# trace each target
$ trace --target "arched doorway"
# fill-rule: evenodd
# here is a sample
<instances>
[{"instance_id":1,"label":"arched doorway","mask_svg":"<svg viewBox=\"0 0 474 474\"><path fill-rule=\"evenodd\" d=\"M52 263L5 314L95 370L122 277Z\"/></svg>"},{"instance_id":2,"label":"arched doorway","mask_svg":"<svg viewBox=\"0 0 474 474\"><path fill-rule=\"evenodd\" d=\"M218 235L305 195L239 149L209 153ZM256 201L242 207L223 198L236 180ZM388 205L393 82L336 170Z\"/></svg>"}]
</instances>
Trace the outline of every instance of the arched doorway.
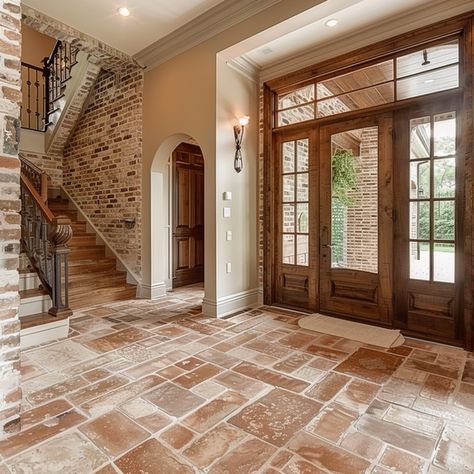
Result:
<instances>
[{"instance_id":1,"label":"arched doorway","mask_svg":"<svg viewBox=\"0 0 474 474\"><path fill-rule=\"evenodd\" d=\"M164 140L156 152L151 168L151 264L152 298L163 296L175 286L180 286L195 282L200 279L194 275L194 280L181 279L177 285L173 285L173 279L176 275L176 269L180 267L184 271L186 257L191 262L194 269L201 267L202 282L204 275L204 158L198 143L190 135L180 133L171 136ZM191 213L191 221L185 215L182 219L183 206L190 198L181 199L177 192L176 186L181 187L182 194L187 186L196 186L197 182L202 194L202 215L196 216L194 209ZM177 235L176 230L184 230L186 223L188 228L195 226L197 217L198 224L203 226L199 230L201 241L196 246L195 235L187 236L183 234ZM181 183L172 175L176 174L176 159L181 165ZM181 222L173 222L180 217L176 204L176 199L181 200ZM200 172L193 163L200 161L195 156L199 155L202 164ZM196 168L193 172L187 173L185 168ZM183 150L189 150L189 154L183 154ZM202 177L195 178L198 173L202 173ZM181 276L186 272L181 271ZM189 162L187 167L185 161Z\"/></svg>"}]
</instances>

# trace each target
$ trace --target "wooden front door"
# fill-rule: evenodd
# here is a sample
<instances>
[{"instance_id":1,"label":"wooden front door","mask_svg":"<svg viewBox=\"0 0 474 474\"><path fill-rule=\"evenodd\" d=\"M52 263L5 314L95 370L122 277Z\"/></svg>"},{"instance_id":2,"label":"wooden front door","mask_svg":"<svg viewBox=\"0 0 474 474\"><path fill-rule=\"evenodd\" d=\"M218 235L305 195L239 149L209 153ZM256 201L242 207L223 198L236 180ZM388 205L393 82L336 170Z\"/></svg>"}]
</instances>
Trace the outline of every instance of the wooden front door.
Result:
<instances>
[{"instance_id":1,"label":"wooden front door","mask_svg":"<svg viewBox=\"0 0 474 474\"><path fill-rule=\"evenodd\" d=\"M173 216L172 220L173 224L172 234L173 238L173 287L177 287L202 282L204 278L204 162L200 147L188 144L182 144L175 149L172 156L173 168Z\"/></svg>"},{"instance_id":2,"label":"wooden front door","mask_svg":"<svg viewBox=\"0 0 474 474\"><path fill-rule=\"evenodd\" d=\"M396 242L395 255L397 263L395 270L395 323L410 333L426 335L445 342L460 343L463 338L462 297L463 293L463 204L464 200L463 181L464 177L460 109L455 99L412 108L396 113L396 153L395 182L397 202Z\"/></svg>"},{"instance_id":3,"label":"wooden front door","mask_svg":"<svg viewBox=\"0 0 474 474\"><path fill-rule=\"evenodd\" d=\"M392 315L392 165L392 115L382 115L371 118L358 119L321 128L320 164L320 312L390 324Z\"/></svg>"}]
</instances>

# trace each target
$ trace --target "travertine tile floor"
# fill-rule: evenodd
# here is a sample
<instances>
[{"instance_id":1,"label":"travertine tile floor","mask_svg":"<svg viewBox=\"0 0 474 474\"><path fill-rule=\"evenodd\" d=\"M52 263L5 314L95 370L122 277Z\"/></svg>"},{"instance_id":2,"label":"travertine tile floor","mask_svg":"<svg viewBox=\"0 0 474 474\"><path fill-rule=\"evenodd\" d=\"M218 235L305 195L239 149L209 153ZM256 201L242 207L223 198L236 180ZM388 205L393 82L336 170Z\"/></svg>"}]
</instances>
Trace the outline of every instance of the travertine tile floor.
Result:
<instances>
[{"instance_id":1,"label":"travertine tile floor","mask_svg":"<svg viewBox=\"0 0 474 474\"><path fill-rule=\"evenodd\" d=\"M73 317L69 339L25 351L22 357L24 407L21 432L0 443L0 473L163 473L262 474L359 473L463 473L474 472L474 356L459 349L412 340L401 347L390 351L331 336L298 329L298 314L267 307L250 310L224 320L209 319L200 315L201 289L192 288L178 291L159 301L135 300L88 308Z\"/></svg>"}]
</instances>

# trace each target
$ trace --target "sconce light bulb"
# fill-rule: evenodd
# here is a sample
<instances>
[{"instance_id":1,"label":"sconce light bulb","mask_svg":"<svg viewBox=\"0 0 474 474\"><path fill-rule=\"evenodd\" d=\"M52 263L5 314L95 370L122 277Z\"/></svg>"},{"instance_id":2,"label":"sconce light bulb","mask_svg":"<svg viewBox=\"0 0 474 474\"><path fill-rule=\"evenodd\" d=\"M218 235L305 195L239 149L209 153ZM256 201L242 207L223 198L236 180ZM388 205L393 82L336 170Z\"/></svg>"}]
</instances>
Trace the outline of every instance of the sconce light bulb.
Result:
<instances>
[{"instance_id":1,"label":"sconce light bulb","mask_svg":"<svg viewBox=\"0 0 474 474\"><path fill-rule=\"evenodd\" d=\"M241 126L245 126L248 125L249 121L250 118L248 116L244 116L244 117L239 118L239 123Z\"/></svg>"}]
</instances>

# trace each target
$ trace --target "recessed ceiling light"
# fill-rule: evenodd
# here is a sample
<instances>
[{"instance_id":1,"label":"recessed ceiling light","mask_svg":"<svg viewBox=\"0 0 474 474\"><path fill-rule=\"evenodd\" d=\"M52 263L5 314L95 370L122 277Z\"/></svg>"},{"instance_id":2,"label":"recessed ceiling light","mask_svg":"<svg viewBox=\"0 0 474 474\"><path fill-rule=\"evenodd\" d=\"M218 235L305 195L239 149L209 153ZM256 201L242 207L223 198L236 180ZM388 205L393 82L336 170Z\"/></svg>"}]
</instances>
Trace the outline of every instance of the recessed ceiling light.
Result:
<instances>
[{"instance_id":1,"label":"recessed ceiling light","mask_svg":"<svg viewBox=\"0 0 474 474\"><path fill-rule=\"evenodd\" d=\"M120 15L124 17L128 17L130 14L130 10L126 7L121 7L117 10Z\"/></svg>"},{"instance_id":2,"label":"recessed ceiling light","mask_svg":"<svg viewBox=\"0 0 474 474\"><path fill-rule=\"evenodd\" d=\"M338 24L338 20L336 19L330 19L325 22L325 26L329 27L330 28L334 27Z\"/></svg>"},{"instance_id":3,"label":"recessed ceiling light","mask_svg":"<svg viewBox=\"0 0 474 474\"><path fill-rule=\"evenodd\" d=\"M424 81L425 84L429 84L435 82L435 80L433 79L428 79Z\"/></svg>"}]
</instances>

